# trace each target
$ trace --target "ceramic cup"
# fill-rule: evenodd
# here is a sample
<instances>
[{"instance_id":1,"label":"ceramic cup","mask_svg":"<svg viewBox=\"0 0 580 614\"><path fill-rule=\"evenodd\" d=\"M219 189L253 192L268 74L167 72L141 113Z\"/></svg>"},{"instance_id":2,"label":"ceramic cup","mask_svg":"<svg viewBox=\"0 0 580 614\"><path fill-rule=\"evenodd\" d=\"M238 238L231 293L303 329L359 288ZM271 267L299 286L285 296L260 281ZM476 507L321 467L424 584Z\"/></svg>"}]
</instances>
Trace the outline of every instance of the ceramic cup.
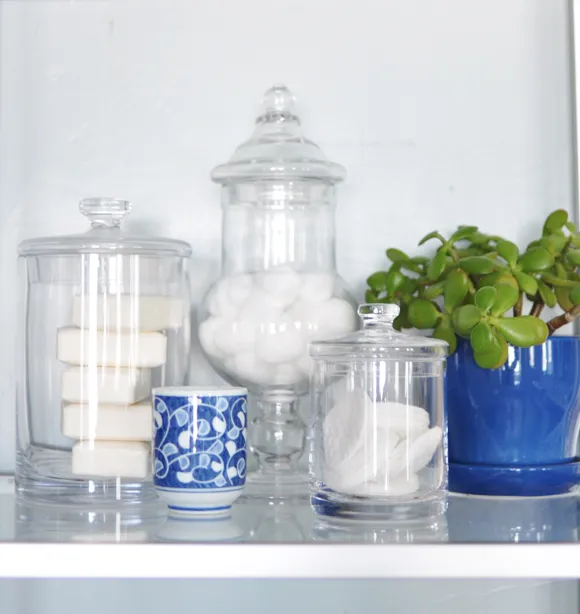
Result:
<instances>
[{"instance_id":1,"label":"ceramic cup","mask_svg":"<svg viewBox=\"0 0 580 614\"><path fill-rule=\"evenodd\" d=\"M153 389L153 428L154 432L153 453L153 468L154 484L159 496L167 503L170 515L229 515L232 504L241 494L245 483L246 459L247 390L243 388L216 387L212 388L184 387L163 387Z\"/></svg>"}]
</instances>

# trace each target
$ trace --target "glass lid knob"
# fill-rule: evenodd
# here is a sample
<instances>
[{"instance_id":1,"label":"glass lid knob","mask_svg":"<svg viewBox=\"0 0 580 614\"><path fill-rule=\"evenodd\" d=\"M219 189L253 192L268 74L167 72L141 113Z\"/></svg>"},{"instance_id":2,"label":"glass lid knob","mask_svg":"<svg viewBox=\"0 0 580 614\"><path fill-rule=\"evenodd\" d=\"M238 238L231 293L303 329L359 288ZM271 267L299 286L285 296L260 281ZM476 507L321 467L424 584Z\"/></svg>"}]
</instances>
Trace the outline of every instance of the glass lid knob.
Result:
<instances>
[{"instance_id":1,"label":"glass lid knob","mask_svg":"<svg viewBox=\"0 0 580 614\"><path fill-rule=\"evenodd\" d=\"M131 210L131 203L126 200L117 199L105 197L92 197L83 199L79 204L79 209L90 221L93 228L104 227L120 227L122 221L125 215L129 214Z\"/></svg>"},{"instance_id":2,"label":"glass lid knob","mask_svg":"<svg viewBox=\"0 0 580 614\"><path fill-rule=\"evenodd\" d=\"M285 85L281 84L276 84L266 91L262 100L262 114L256 119L256 123L261 123L273 121L294 121L299 123L299 119L295 113L295 97Z\"/></svg>"},{"instance_id":3,"label":"glass lid knob","mask_svg":"<svg viewBox=\"0 0 580 614\"><path fill-rule=\"evenodd\" d=\"M359 306L358 313L363 323L363 328L384 327L391 328L395 320L400 313L400 309L398 305L391 303L374 303L372 304L363 304Z\"/></svg>"}]
</instances>

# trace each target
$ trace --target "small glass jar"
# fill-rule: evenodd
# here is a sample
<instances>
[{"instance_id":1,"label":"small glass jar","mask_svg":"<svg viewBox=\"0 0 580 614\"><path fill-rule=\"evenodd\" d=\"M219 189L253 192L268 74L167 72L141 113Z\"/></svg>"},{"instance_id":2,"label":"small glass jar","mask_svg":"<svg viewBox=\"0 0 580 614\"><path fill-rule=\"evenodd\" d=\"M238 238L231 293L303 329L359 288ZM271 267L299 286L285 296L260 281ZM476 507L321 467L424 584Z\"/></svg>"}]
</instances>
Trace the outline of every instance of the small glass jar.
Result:
<instances>
[{"instance_id":1,"label":"small glass jar","mask_svg":"<svg viewBox=\"0 0 580 614\"><path fill-rule=\"evenodd\" d=\"M19 245L20 264L25 281L21 350L22 358L17 414L17 454L15 476L18 496L63 503L136 502L155 496L150 476L150 450L152 431L151 387L162 385L183 385L187 376L190 347L190 321L188 264L191 248L186 242L150 237L137 237L125 234L120 227L123 217L131 210L128 201L92 197L79 203L81 212L89 218L92 228L82 235L27 240Z\"/></svg>"},{"instance_id":2,"label":"small glass jar","mask_svg":"<svg viewBox=\"0 0 580 614\"><path fill-rule=\"evenodd\" d=\"M297 410L297 399L308 392L311 361L308 355L308 343L314 339L329 338L355 330L357 322L354 302L336 271L335 252L335 185L345 178L345 168L327 160L320 148L304 136L294 108L294 99L286 87L279 85L271 88L264 96L262 112L257 119L254 135L236 150L229 162L214 169L211 178L222 186L223 229L222 246L222 276L209 290L203 302L200 318L199 336L203 350L216 371L231 384L246 387L253 397L249 412L255 416L249 427L250 448L258 462L258 469L247 475L246 497L283 498L308 494L308 475L297 466L305 447L305 426Z\"/></svg>"},{"instance_id":3,"label":"small glass jar","mask_svg":"<svg viewBox=\"0 0 580 614\"><path fill-rule=\"evenodd\" d=\"M447 344L441 340L399 333L392 327L400 308L392 304L372 304L359 307L364 330L339 339L314 342L309 349L315 364L311 381L314 441L311 463L311 498L313 507L318 514L338 517L401 520L435 516L444 512L446 504L447 468L446 424L444 402L444 371Z\"/></svg>"}]
</instances>

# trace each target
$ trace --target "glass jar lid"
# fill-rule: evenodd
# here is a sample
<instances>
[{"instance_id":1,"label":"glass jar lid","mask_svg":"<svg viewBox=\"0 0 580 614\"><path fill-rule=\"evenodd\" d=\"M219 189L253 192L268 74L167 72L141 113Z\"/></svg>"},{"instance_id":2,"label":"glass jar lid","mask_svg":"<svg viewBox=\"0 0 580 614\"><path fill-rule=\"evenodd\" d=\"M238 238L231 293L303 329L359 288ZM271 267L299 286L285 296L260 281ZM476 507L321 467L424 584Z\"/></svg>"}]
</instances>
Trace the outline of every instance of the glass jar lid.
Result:
<instances>
[{"instance_id":1,"label":"glass jar lid","mask_svg":"<svg viewBox=\"0 0 580 614\"><path fill-rule=\"evenodd\" d=\"M191 256L191 247L187 242L159 237L145 237L125 234L121 227L123 217L131 212L130 201L101 197L94 197L81 200L79 210L91 221L91 229L84 234L47 237L25 240L19 246L18 253L22 256L34 256L48 254L109 253L143 254L187 257Z\"/></svg>"},{"instance_id":2,"label":"glass jar lid","mask_svg":"<svg viewBox=\"0 0 580 614\"><path fill-rule=\"evenodd\" d=\"M366 359L423 361L428 360L442 360L448 355L448 345L445 341L428 337L398 332L393 325L394 321L399 314L400 310L398 305L378 303L379 304L364 304L359 307L358 313L362 320L363 329L340 338L315 342L310 344L310 355L313 359L324 360Z\"/></svg>"},{"instance_id":3,"label":"glass jar lid","mask_svg":"<svg viewBox=\"0 0 580 614\"><path fill-rule=\"evenodd\" d=\"M214 182L225 184L242 180L287 179L308 179L322 181L333 184L344 180L347 170L339 164L330 162L318 146L304 136L295 108L295 98L285 85L278 84L270 88L265 94L262 101L262 111L256 120L256 127L251 137L237 148L228 163L217 166L212 172L211 177Z\"/></svg>"}]
</instances>

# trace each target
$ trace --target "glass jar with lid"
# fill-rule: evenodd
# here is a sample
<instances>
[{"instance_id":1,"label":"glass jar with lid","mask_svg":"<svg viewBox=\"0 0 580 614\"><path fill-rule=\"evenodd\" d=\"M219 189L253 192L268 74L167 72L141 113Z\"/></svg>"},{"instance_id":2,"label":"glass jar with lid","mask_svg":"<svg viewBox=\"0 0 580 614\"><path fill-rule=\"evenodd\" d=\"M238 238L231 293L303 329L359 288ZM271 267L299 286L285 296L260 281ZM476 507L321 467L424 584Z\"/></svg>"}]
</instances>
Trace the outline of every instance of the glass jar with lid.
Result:
<instances>
[{"instance_id":1,"label":"glass jar with lid","mask_svg":"<svg viewBox=\"0 0 580 614\"><path fill-rule=\"evenodd\" d=\"M304 137L294 106L294 98L284 85L276 85L266 92L253 135L236 150L229 162L214 169L211 178L222 186L223 229L222 234L222 276L210 289L204 300L200 321L199 334L202 347L215 370L230 383L246 387L255 400L249 411L255 415L248 432L251 449L258 461L258 470L247 474L246 496L281 498L308 493L307 476L297 465L305 446L305 426L297 411L297 399L308 391L311 364L307 344L314 339L330 338L356 329L355 305L336 271L335 252L335 186L345 178L345 168L328 161L318 146Z\"/></svg>"},{"instance_id":2,"label":"glass jar with lid","mask_svg":"<svg viewBox=\"0 0 580 614\"><path fill-rule=\"evenodd\" d=\"M185 241L128 235L122 230L121 222L130 209L128 201L93 197L80 202L80 211L91 221L91 228L86 234L26 240L19 247L20 264L25 281L21 350L21 370L17 414L17 454L15 476L18 496L63 503L136 502L155 496L150 477L150 446L152 431L151 387L161 385L182 385L187 376L190 347L190 321L188 264L191 248Z\"/></svg>"},{"instance_id":3,"label":"glass jar with lid","mask_svg":"<svg viewBox=\"0 0 580 614\"><path fill-rule=\"evenodd\" d=\"M358 309L364 326L361 331L337 339L314 342L309 348L314 365L311 387L314 439L311 467L311 494L313 507L318 514L338 517L399 520L431 517L443 513L446 505L447 469L446 422L444 402L444 372L447 344L441 340L400 333L393 326L400 308L393 304L367 304Z\"/></svg>"}]
</instances>

